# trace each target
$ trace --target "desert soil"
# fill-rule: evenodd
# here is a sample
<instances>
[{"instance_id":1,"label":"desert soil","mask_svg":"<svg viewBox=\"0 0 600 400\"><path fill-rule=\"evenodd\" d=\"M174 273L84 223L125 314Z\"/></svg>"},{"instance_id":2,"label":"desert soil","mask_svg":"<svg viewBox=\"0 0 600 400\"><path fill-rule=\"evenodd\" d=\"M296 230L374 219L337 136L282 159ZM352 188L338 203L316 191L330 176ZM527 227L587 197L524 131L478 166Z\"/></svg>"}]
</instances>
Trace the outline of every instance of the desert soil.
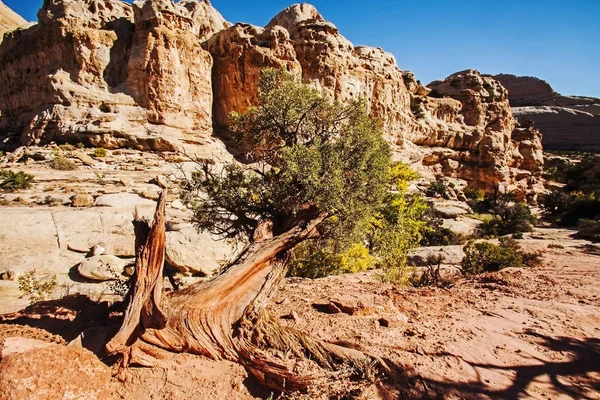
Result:
<instances>
[{"instance_id":1,"label":"desert soil","mask_svg":"<svg viewBox=\"0 0 600 400\"><path fill-rule=\"evenodd\" d=\"M327 341L341 343L363 350L384 360L393 371L389 377L378 375L359 385L352 398L375 399L419 398L562 399L600 399L600 246L571 237L573 232L563 229L540 228L520 241L525 250L539 252L543 257L542 267L512 269L459 281L449 289L396 287L378 281L377 271L312 280L294 278L288 279L275 298L271 312L281 317L283 323ZM241 399L266 398L270 393L256 387L242 367L225 361L215 362L193 355L169 355L157 368L134 368L112 381L112 396L116 399ZM45 310L29 311L28 316L5 320L0 326L0 337L21 336L56 342L70 341L83 327L73 322L72 308L65 305L62 314ZM306 398L333 397L337 384L329 383L313 390ZM53 321L42 322L50 313Z\"/></svg>"}]
</instances>

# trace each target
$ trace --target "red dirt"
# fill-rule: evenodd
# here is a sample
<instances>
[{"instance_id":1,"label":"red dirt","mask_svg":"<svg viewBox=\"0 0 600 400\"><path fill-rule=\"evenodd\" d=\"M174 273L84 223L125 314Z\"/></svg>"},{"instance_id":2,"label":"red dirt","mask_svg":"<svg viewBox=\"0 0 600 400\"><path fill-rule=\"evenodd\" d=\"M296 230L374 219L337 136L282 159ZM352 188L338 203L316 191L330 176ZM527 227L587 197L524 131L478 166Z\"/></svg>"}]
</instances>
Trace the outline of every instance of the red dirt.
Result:
<instances>
[{"instance_id":1,"label":"red dirt","mask_svg":"<svg viewBox=\"0 0 600 400\"><path fill-rule=\"evenodd\" d=\"M285 324L330 342L342 342L384 359L394 372L390 377L373 379L347 398L374 399L418 398L477 399L481 398L500 399L528 398L543 399L600 399L600 246L570 237L571 231L554 229L539 229L521 243L526 250L543 254L542 267L507 270L460 281L450 289L427 288L421 289L397 287L379 282L376 272L331 277L319 280L289 279L276 297L270 311L281 317ZM242 367L228 362L215 362L199 357L182 354L168 356L159 367L128 370L124 383L114 378L111 385L113 399L237 399L266 398L270 393L257 390ZM23 336L58 342L74 334L69 325L46 322L51 332L6 321L0 325L0 337ZM313 389L305 398L331 398L334 386L344 386L344 382ZM44 317L38 315L36 325L26 318L18 319L19 323L44 327ZM328 314L330 301L336 302L346 313Z\"/></svg>"}]
</instances>

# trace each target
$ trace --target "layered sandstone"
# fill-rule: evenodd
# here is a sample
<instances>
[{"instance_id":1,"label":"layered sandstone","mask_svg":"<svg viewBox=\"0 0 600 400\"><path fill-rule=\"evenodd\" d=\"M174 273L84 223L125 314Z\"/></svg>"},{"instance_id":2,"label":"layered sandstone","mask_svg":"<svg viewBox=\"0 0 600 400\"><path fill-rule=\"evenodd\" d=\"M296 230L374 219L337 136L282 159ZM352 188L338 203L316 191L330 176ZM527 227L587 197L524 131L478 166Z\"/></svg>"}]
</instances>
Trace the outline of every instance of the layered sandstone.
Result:
<instances>
[{"instance_id":1,"label":"layered sandstone","mask_svg":"<svg viewBox=\"0 0 600 400\"><path fill-rule=\"evenodd\" d=\"M472 187L490 189L498 185L524 193L538 185L541 166L539 136L532 127L519 128L510 110L505 89L495 80L473 71L465 71L425 87L410 72L400 70L393 55L378 48L353 45L310 4L294 5L281 12L264 28L243 24L231 26L206 1L186 0L175 3L171 0L135 1L132 5L116 0L56 0L45 2L36 26L10 33L0 48L0 135L19 138L22 144L43 143L54 141L78 141L108 148L129 147L157 150L172 150L191 143L198 149L206 149L214 126L227 129L230 112L243 112L258 102L258 79L262 68L284 67L318 89L327 97L341 101L362 97L366 99L370 114L383 122L386 139L394 146L396 158L408 160L432 174L441 173L463 180Z\"/></svg>"},{"instance_id":2,"label":"layered sandstone","mask_svg":"<svg viewBox=\"0 0 600 400\"><path fill-rule=\"evenodd\" d=\"M503 74L493 77L508 89L510 103L517 118L522 121L532 120L542 133L544 147L548 149L571 150L600 151L600 99L576 96L564 96L554 91L548 83L538 78Z\"/></svg>"},{"instance_id":3,"label":"layered sandstone","mask_svg":"<svg viewBox=\"0 0 600 400\"><path fill-rule=\"evenodd\" d=\"M28 22L8 7L0 0L0 42L2 42L4 33L24 25Z\"/></svg>"},{"instance_id":4,"label":"layered sandstone","mask_svg":"<svg viewBox=\"0 0 600 400\"><path fill-rule=\"evenodd\" d=\"M204 46L213 56L214 118L216 127L227 128L230 112L243 112L258 102L258 77L262 68L269 66L280 66L297 74L303 81L316 87L327 97L341 101L362 96L366 99L371 116L383 120L385 136L395 147L397 158L405 159L439 173L466 180L470 186L491 189L497 185L523 192L538 186L542 162L540 135L531 127L520 129L512 114L505 89L494 79L483 76L476 71L464 71L427 87L420 84L412 73L400 70L393 56L381 49L361 46L356 47L342 35L332 23L325 21L313 6L303 4L289 7L280 13L264 28L243 24L238 24L216 34ZM526 136L521 131L530 132Z\"/></svg>"},{"instance_id":5,"label":"layered sandstone","mask_svg":"<svg viewBox=\"0 0 600 400\"><path fill-rule=\"evenodd\" d=\"M19 131L22 144L42 143L71 140L109 148L128 147L170 151L185 140L200 141L212 132L212 91L211 74L212 58L199 44L227 24L207 1L186 0L175 4L171 1L135 1L132 5L116 0L64 0L45 2L38 15L39 23L27 29L9 33L0 49L0 135Z\"/></svg>"}]
</instances>

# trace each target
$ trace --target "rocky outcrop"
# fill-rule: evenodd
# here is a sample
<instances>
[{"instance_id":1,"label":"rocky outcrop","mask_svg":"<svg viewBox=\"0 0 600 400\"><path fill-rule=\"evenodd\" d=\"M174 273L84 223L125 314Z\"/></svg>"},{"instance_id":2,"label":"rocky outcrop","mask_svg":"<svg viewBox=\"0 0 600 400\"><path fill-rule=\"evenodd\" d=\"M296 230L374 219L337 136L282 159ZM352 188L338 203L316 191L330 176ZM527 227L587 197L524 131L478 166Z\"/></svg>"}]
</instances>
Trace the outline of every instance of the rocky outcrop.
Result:
<instances>
[{"instance_id":1,"label":"rocky outcrop","mask_svg":"<svg viewBox=\"0 0 600 400\"><path fill-rule=\"evenodd\" d=\"M316 87L327 97L341 101L362 96L366 98L371 116L382 119L386 137L395 147L397 158L408 158L413 163L427 166L429 170L466 180L470 186L490 189L499 184L510 190L524 192L538 186L542 160L540 138L532 127L524 145L518 140L525 135L513 134L519 127L512 114L505 89L494 79L483 76L476 71L464 71L424 88L411 72L400 70L393 56L378 48L356 47L339 33L335 26L323 18L313 6L303 4L289 7L276 16L264 29L246 24L238 24L214 35L204 46L214 56L213 89L216 101L213 109L216 127L227 128L230 112L244 112L258 101L258 77L262 68L270 66L281 66L301 77L303 81Z\"/></svg>"},{"instance_id":2,"label":"rocky outcrop","mask_svg":"<svg viewBox=\"0 0 600 400\"><path fill-rule=\"evenodd\" d=\"M532 121L543 134L543 144L546 149L600 151L600 99L576 96L564 96L554 91L548 83L538 78L501 74L494 77L507 89L510 103L513 108L514 115L521 121Z\"/></svg>"},{"instance_id":3,"label":"rocky outcrop","mask_svg":"<svg viewBox=\"0 0 600 400\"><path fill-rule=\"evenodd\" d=\"M28 22L8 7L0 0L0 42L2 42L3 36L5 32L10 31L24 25Z\"/></svg>"},{"instance_id":4,"label":"rocky outcrop","mask_svg":"<svg viewBox=\"0 0 600 400\"><path fill-rule=\"evenodd\" d=\"M284 67L318 89L329 98L342 101L362 96L366 99L370 114L383 122L385 138L394 146L396 158L408 160L429 174L441 173L464 180L469 186L487 189L500 185L510 190L525 192L537 186L540 169L539 137L531 127L528 136L520 131L508 104L505 90L498 82L475 71L465 71L425 87L409 72L400 70L393 56L381 49L353 45L310 4L294 5L284 10L263 28L245 24L230 26L206 1L188 0L175 3L171 0L136 1L131 5L117 0L45 1L36 26L9 34L0 49L0 135L19 138L22 144L72 140L109 148L130 147L157 150L177 149L183 143L192 143L199 148L205 147L214 126L227 129L230 112L244 112L258 101L258 78L263 67Z\"/></svg>"},{"instance_id":5,"label":"rocky outcrop","mask_svg":"<svg viewBox=\"0 0 600 400\"><path fill-rule=\"evenodd\" d=\"M227 24L207 1L135 1L132 5L116 0L63 0L45 2L38 15L39 23L27 29L10 32L0 48L0 135L19 131L22 144L44 143L54 140L72 140L109 148L128 147L158 150L171 150L184 140L200 141L212 132L211 56L199 44Z\"/></svg>"}]
</instances>

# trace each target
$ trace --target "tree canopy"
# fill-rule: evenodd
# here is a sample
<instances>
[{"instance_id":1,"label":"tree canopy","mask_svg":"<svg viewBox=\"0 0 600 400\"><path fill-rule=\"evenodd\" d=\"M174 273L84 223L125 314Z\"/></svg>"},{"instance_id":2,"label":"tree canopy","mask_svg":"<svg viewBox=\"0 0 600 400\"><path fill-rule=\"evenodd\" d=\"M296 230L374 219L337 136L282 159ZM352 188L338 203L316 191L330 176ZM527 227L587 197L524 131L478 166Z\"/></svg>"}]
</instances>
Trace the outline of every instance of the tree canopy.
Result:
<instances>
[{"instance_id":1,"label":"tree canopy","mask_svg":"<svg viewBox=\"0 0 600 400\"><path fill-rule=\"evenodd\" d=\"M186 192L194 207L194 221L199 228L228 239L244 237L251 239L261 221L271 221L274 235L281 234L297 224L324 217L319 227L319 236L304 250L314 256L320 251L351 263L358 259L364 265L373 265L376 256L392 265L410 247L417 243L421 224L419 220L425 210L423 203L406 194L406 182L415 177L409 169L392 163L390 146L383 140L381 122L369 118L365 101L360 99L343 103L327 101L315 88L297 82L291 74L283 70L267 68L262 71L260 82L260 104L243 114L233 114L231 128L250 165L231 164L219 169L207 163L194 173Z\"/></svg>"}]
</instances>

